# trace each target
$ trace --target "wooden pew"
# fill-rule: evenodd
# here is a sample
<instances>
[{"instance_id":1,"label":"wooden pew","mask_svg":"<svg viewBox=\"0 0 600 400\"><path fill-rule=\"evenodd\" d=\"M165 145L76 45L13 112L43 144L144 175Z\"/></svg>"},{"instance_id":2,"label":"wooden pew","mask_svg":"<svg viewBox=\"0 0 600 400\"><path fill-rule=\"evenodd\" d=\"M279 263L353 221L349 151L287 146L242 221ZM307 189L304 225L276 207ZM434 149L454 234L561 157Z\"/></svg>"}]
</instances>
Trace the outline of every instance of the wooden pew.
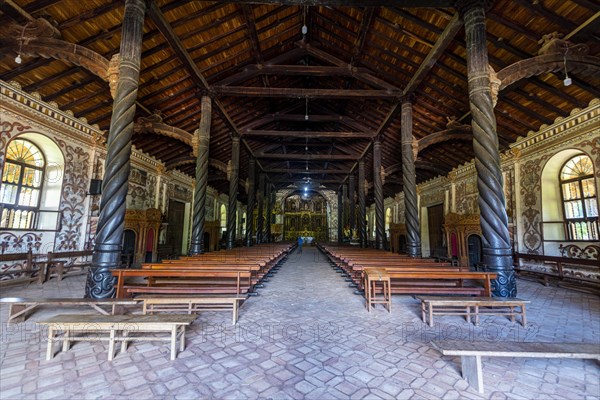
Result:
<instances>
[{"instance_id":1,"label":"wooden pew","mask_svg":"<svg viewBox=\"0 0 600 400\"><path fill-rule=\"evenodd\" d=\"M24 253L14 253L0 254L0 266L6 266L7 268L0 273L1 278L0 283L4 285L25 282L29 283L36 280L40 283L45 282L45 261L46 255L38 254L34 255L31 249ZM11 267L14 263L18 268Z\"/></svg>"},{"instance_id":2,"label":"wooden pew","mask_svg":"<svg viewBox=\"0 0 600 400\"><path fill-rule=\"evenodd\" d=\"M596 294L600 293L600 279L595 279L586 277L581 274L577 275L565 270L570 268L568 267L589 270L591 276L593 272L600 272L600 260L594 259L563 257L519 253L515 253L514 259L515 263L514 269L519 277L531 276L541 281L548 287L550 279L557 282L574 283L573 288L586 289ZM536 270L525 265L522 265L522 261L533 261L549 269L549 271Z\"/></svg>"},{"instance_id":3,"label":"wooden pew","mask_svg":"<svg viewBox=\"0 0 600 400\"><path fill-rule=\"evenodd\" d=\"M83 250L81 251L57 252L49 252L47 257L46 280L50 279L52 275L55 275L59 281L67 274L84 274L87 272L87 268L91 266L91 262L92 250Z\"/></svg>"},{"instance_id":4,"label":"wooden pew","mask_svg":"<svg viewBox=\"0 0 600 400\"><path fill-rule=\"evenodd\" d=\"M392 294L411 294L415 295L422 294L465 295L473 295L478 296L491 297L491 280L497 277L497 273L481 272L420 272L387 272L391 280L391 290ZM464 285L464 280L479 280L483 282L483 287L480 286Z\"/></svg>"},{"instance_id":5,"label":"wooden pew","mask_svg":"<svg viewBox=\"0 0 600 400\"><path fill-rule=\"evenodd\" d=\"M108 299L69 298L26 298L10 297L10 298L0 298L0 304L9 304L9 317L7 323L18 322L24 321L31 312L39 306L67 307L84 305L88 306L104 315L115 314L121 311L121 306L134 305L138 304L138 300ZM111 312L104 309L105 305L111 307Z\"/></svg>"},{"instance_id":6,"label":"wooden pew","mask_svg":"<svg viewBox=\"0 0 600 400\"><path fill-rule=\"evenodd\" d=\"M516 314L521 316L521 326L526 327L526 305L530 301L514 298L480 297L455 297L433 296L420 296L416 298L421 301L422 321L433 327L433 315L458 315L465 316L470 323L472 316L474 325L479 325L479 315L496 315L509 316L514 323ZM516 310L517 307L521 310Z\"/></svg>"},{"instance_id":7,"label":"wooden pew","mask_svg":"<svg viewBox=\"0 0 600 400\"><path fill-rule=\"evenodd\" d=\"M168 269L157 270L125 269L111 269L111 274L117 278L116 297L123 298L138 293L146 294L150 293L171 294L231 294L240 295L250 292L252 288L251 271L212 270L208 271L196 270ZM148 279L147 285L127 285L125 280L130 277L143 277ZM153 285L157 279L162 279L159 285Z\"/></svg>"},{"instance_id":8,"label":"wooden pew","mask_svg":"<svg viewBox=\"0 0 600 400\"><path fill-rule=\"evenodd\" d=\"M210 296L206 295L201 297L197 296L179 296L175 297L171 296L166 297L146 296L136 298L143 301L143 314L152 314L156 312L173 312L182 311L189 314L200 311L211 311L232 310L232 321L235 326L238 319L238 312L240 304L248 297L244 296Z\"/></svg>"},{"instance_id":9,"label":"wooden pew","mask_svg":"<svg viewBox=\"0 0 600 400\"><path fill-rule=\"evenodd\" d=\"M433 347L446 356L461 356L462 376L480 393L484 393L482 365L482 357L512 357L547 358L572 358L600 360L600 349L597 343L590 344L576 343L510 342L484 341L446 341L444 342L432 342Z\"/></svg>"},{"instance_id":10,"label":"wooden pew","mask_svg":"<svg viewBox=\"0 0 600 400\"><path fill-rule=\"evenodd\" d=\"M174 315L170 314L152 315L93 315L67 314L63 315L57 315L37 323L48 326L48 342L46 356L46 361L53 358L53 342L58 341L63 343L62 350L67 351L72 341L92 341L105 340L109 341L108 358L109 362L113 359L115 343L121 341L121 352L126 352L127 342L139 340L148 341L169 341L171 345L171 360L175 360L177 352L176 342L178 337L180 341L180 351L184 351L185 341L185 328L196 319L196 315ZM170 335L166 338L151 336L131 336L139 332L166 332ZM102 338L97 333L108 332L108 337ZM82 332L83 336L74 336L78 332Z\"/></svg>"}]
</instances>

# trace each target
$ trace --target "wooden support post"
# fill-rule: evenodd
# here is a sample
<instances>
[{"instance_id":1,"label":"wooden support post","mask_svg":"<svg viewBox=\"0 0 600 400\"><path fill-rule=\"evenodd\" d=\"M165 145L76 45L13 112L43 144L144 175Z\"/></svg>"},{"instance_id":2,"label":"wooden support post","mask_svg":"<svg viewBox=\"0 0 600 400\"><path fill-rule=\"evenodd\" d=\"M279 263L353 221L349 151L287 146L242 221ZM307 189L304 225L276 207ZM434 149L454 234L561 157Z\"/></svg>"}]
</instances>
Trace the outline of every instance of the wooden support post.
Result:
<instances>
[{"instance_id":1,"label":"wooden support post","mask_svg":"<svg viewBox=\"0 0 600 400\"><path fill-rule=\"evenodd\" d=\"M412 257L421 257L421 251L419 215L417 196L416 177L413 148L412 117L412 104L409 96L402 101L401 112L401 135L402 157L402 166L403 186L405 209L405 216L407 235L407 244L406 242L407 253Z\"/></svg>"},{"instance_id":2,"label":"wooden support post","mask_svg":"<svg viewBox=\"0 0 600 400\"><path fill-rule=\"evenodd\" d=\"M365 176L365 164L363 159L360 159L358 166L358 188L359 210L358 226L359 232L360 246L363 248L367 247L366 220L366 215Z\"/></svg>"},{"instance_id":3,"label":"wooden support post","mask_svg":"<svg viewBox=\"0 0 600 400\"><path fill-rule=\"evenodd\" d=\"M375 206L376 239L375 241L377 249L384 249L386 240L385 235L384 207L383 196L383 187L381 175L381 143L379 139L375 139L373 146L373 176L374 184Z\"/></svg>"},{"instance_id":4,"label":"wooden support post","mask_svg":"<svg viewBox=\"0 0 600 400\"><path fill-rule=\"evenodd\" d=\"M112 113L107 144L107 153L100 206L100 214L98 222L92 264L88 274L84 296L94 298L109 298L115 295L115 279L110 272L111 268L116 268L120 263L125 222L125 208L129 177L133 127L138 89L144 20L146 5L145 0L126 0L125 5L120 50L119 78Z\"/></svg>"},{"instance_id":5,"label":"wooden support post","mask_svg":"<svg viewBox=\"0 0 600 400\"><path fill-rule=\"evenodd\" d=\"M192 232L191 244L189 253L192 255L198 254L202 254L208 244L204 243L204 232L206 213L205 207L208 182L208 160L210 136L211 118L211 113L212 109L210 96L203 96L201 102L201 118L199 128L195 133L198 144L196 167L196 179L194 197Z\"/></svg>"},{"instance_id":6,"label":"wooden support post","mask_svg":"<svg viewBox=\"0 0 600 400\"><path fill-rule=\"evenodd\" d=\"M236 219L237 213L237 199L238 189L239 173L240 137L232 137L231 164L230 182L229 191L229 199L227 217L227 243L226 245L227 249L232 249L234 246L236 235L236 229L237 223Z\"/></svg>"},{"instance_id":7,"label":"wooden support post","mask_svg":"<svg viewBox=\"0 0 600 400\"><path fill-rule=\"evenodd\" d=\"M254 228L254 218L253 218L255 202L255 178L256 162L254 157L250 157L248 169L248 198L246 218L246 231L245 236L246 246L248 247L252 246L253 242Z\"/></svg>"}]
</instances>

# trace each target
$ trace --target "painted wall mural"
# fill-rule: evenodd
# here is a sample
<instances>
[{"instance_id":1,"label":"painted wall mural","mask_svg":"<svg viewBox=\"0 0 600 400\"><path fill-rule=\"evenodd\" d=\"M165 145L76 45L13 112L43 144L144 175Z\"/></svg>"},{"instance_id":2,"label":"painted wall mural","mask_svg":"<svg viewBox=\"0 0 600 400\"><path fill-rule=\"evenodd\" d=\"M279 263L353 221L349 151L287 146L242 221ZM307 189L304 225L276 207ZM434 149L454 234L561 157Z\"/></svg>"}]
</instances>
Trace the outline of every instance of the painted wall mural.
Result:
<instances>
[{"instance_id":1,"label":"painted wall mural","mask_svg":"<svg viewBox=\"0 0 600 400\"><path fill-rule=\"evenodd\" d=\"M86 218L87 191L90 179L89 170L90 154L80 147L76 147L69 144L62 140L57 140L58 145L62 149L65 159L65 173L63 183L63 188L60 206L61 218L61 228L55 239L55 250L65 251L81 249L84 244L80 242L85 238L82 232L82 226Z\"/></svg>"}]
</instances>

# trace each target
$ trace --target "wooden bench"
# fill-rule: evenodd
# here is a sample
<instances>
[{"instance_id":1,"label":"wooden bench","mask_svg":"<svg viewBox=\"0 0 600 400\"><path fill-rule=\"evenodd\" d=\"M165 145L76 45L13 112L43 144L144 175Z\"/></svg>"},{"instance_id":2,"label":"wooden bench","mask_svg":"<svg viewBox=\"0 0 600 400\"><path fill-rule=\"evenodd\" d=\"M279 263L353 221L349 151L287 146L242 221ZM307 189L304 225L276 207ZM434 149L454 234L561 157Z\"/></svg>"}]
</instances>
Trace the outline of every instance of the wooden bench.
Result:
<instances>
[{"instance_id":1,"label":"wooden bench","mask_svg":"<svg viewBox=\"0 0 600 400\"><path fill-rule=\"evenodd\" d=\"M161 270L145 269L111 269L111 274L117 278L116 297L123 298L127 295L152 293L157 294L224 294L241 295L249 292L252 288L251 271L234 271L228 270L218 271L212 270L208 271L196 270L166 269ZM127 277L142 277L147 278L147 285L127 285L125 281Z\"/></svg>"},{"instance_id":2,"label":"wooden bench","mask_svg":"<svg viewBox=\"0 0 600 400\"><path fill-rule=\"evenodd\" d=\"M393 294L409 294L418 295L429 294L452 295L469 295L491 297L491 280L496 278L497 274L489 272L432 272L428 271L410 272L392 272L388 271L391 281L391 289ZM482 281L483 286L464 285L464 280L473 280Z\"/></svg>"},{"instance_id":3,"label":"wooden bench","mask_svg":"<svg viewBox=\"0 0 600 400\"><path fill-rule=\"evenodd\" d=\"M46 320L41 321L37 324L48 325L48 342L46 359L50 360L53 356L53 343L62 341L62 351L68 351L71 341L95 341L108 340L109 344L108 355L109 362L113 359L115 342L121 341L121 352L126 351L127 342L135 340L156 341L171 341L171 360L176 359L176 348L177 336L180 340L180 351L184 351L185 341L185 328L197 318L193 315L172 315L168 314L154 315L88 315L66 314L64 315L57 315ZM145 336L139 337L130 335L139 332L170 332L168 339L154 336ZM100 337L101 332L108 332L109 337ZM76 333L83 333L83 336L75 336Z\"/></svg>"},{"instance_id":4,"label":"wooden bench","mask_svg":"<svg viewBox=\"0 0 600 400\"><path fill-rule=\"evenodd\" d=\"M565 271L565 267L569 268L577 268L590 271L590 276L594 273L600 273L600 260L594 259L564 257L541 255L519 253L515 253L515 264L514 269L519 277L525 277L530 276L541 280L545 286L549 285L550 279L560 283L572 283L571 287L578 290L586 289L596 294L600 293L600 279L596 279L575 274L570 271ZM521 260L537 262L541 266L549 269L549 271L536 270L526 265L522 265Z\"/></svg>"},{"instance_id":5,"label":"wooden bench","mask_svg":"<svg viewBox=\"0 0 600 400\"><path fill-rule=\"evenodd\" d=\"M509 316L513 323L515 320L515 315L520 315L522 326L526 326L526 305L529 301L513 298L481 297L454 297L432 296L421 296L416 298L421 301L422 321L427 322L429 326L433 326L433 315L456 315L465 316L470 323L473 315L473 323L479 326L479 315L500 315Z\"/></svg>"},{"instance_id":6,"label":"wooden bench","mask_svg":"<svg viewBox=\"0 0 600 400\"><path fill-rule=\"evenodd\" d=\"M39 306L49 305L62 307L67 306L78 306L83 305L88 306L104 315L115 314L121 311L121 306L134 305L138 304L138 300L108 299L67 298L26 298L10 297L10 298L0 298L0 304L9 304L9 317L7 323L18 322L23 322L32 311ZM111 306L111 312L104 309L103 306Z\"/></svg>"},{"instance_id":7,"label":"wooden bench","mask_svg":"<svg viewBox=\"0 0 600 400\"><path fill-rule=\"evenodd\" d=\"M479 393L484 393L481 356L494 357L518 357L541 358L571 358L600 360L600 347L597 343L593 344L571 343L546 343L524 342L492 342L470 341L446 341L442 342L432 342L432 345L444 355L461 357L462 375Z\"/></svg>"},{"instance_id":8,"label":"wooden bench","mask_svg":"<svg viewBox=\"0 0 600 400\"><path fill-rule=\"evenodd\" d=\"M152 314L156 312L185 312L189 314L200 311L209 311L232 310L232 323L235 325L238 319L238 313L240 302L244 301L248 297L236 296L213 296L191 297L183 296L179 297L154 297L141 296L136 299L143 300L143 314Z\"/></svg>"},{"instance_id":9,"label":"wooden bench","mask_svg":"<svg viewBox=\"0 0 600 400\"><path fill-rule=\"evenodd\" d=\"M45 279L45 262L40 262L41 259L45 259L45 255L39 254L34 255L31 249L24 253L14 253L0 254L0 264L3 268L2 272L0 272L0 277L7 277L9 278L0 280L1 285L25 282L29 283L37 280L39 283L43 283ZM14 265L18 268L13 268Z\"/></svg>"},{"instance_id":10,"label":"wooden bench","mask_svg":"<svg viewBox=\"0 0 600 400\"><path fill-rule=\"evenodd\" d=\"M84 250L82 251L56 252L49 252L47 259L46 277L44 278L47 280L54 274L60 282L66 274L81 274L86 273L87 268L91 266L91 262L92 250Z\"/></svg>"}]
</instances>

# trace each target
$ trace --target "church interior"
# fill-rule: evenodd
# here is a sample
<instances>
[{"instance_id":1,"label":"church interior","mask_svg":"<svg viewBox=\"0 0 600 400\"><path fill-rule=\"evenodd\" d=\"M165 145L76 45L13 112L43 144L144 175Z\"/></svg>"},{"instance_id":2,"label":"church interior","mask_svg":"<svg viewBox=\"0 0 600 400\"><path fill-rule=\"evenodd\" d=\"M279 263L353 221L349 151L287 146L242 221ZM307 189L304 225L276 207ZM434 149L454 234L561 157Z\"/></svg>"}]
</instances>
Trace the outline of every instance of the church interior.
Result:
<instances>
[{"instance_id":1,"label":"church interior","mask_svg":"<svg viewBox=\"0 0 600 400\"><path fill-rule=\"evenodd\" d=\"M265 0L185 1L163 0L84 1L0 0L0 305L1 309L0 398L386 398L596 398L600 396L600 238L598 194L600 187L600 6L594 0Z\"/></svg>"}]
</instances>

